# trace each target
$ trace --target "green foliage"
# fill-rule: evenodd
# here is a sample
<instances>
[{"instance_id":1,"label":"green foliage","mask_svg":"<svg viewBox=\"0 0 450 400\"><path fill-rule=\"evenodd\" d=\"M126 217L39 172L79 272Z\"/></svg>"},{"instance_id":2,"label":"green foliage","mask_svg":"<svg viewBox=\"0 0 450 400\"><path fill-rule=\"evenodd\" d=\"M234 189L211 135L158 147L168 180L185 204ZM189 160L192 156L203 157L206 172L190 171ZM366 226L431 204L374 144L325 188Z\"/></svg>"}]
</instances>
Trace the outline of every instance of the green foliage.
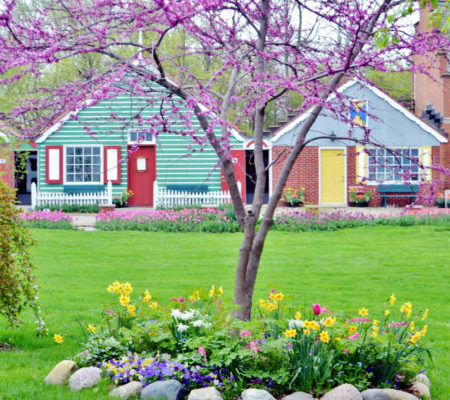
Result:
<instances>
[{"instance_id":1,"label":"green foliage","mask_svg":"<svg viewBox=\"0 0 450 400\"><path fill-rule=\"evenodd\" d=\"M67 204L65 203L60 205L50 205L46 204L40 205L35 207L35 210L44 210L57 211L61 211L65 213L99 213L99 208L98 204L83 205L75 204Z\"/></svg>"},{"instance_id":2,"label":"green foliage","mask_svg":"<svg viewBox=\"0 0 450 400\"><path fill-rule=\"evenodd\" d=\"M40 335L46 334L45 324L42 318L38 300L39 296L38 287L33 272L35 268L30 259L28 249L33 243L31 236L19 214L18 209L14 206L15 202L13 194L6 185L0 180L0 314L7 318L11 326L20 324L19 314L27 307L31 308L35 315L38 331Z\"/></svg>"},{"instance_id":3,"label":"green foliage","mask_svg":"<svg viewBox=\"0 0 450 400\"><path fill-rule=\"evenodd\" d=\"M369 80L382 89L388 93L397 100L407 102L411 100L411 75L408 71L400 72L383 72L372 69L368 70L366 75Z\"/></svg>"}]
</instances>

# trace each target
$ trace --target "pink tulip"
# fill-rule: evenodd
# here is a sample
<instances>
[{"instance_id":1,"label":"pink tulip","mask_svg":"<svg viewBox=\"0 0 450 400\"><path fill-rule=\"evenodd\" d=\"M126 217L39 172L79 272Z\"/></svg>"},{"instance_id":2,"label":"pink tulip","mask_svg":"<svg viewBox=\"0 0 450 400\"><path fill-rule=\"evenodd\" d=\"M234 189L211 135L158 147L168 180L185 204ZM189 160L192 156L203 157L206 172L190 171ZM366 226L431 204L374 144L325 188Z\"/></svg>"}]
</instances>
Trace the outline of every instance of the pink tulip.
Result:
<instances>
[{"instance_id":1,"label":"pink tulip","mask_svg":"<svg viewBox=\"0 0 450 400\"><path fill-rule=\"evenodd\" d=\"M319 315L321 312L321 308L319 304L313 304L312 306L314 314L317 315Z\"/></svg>"}]
</instances>

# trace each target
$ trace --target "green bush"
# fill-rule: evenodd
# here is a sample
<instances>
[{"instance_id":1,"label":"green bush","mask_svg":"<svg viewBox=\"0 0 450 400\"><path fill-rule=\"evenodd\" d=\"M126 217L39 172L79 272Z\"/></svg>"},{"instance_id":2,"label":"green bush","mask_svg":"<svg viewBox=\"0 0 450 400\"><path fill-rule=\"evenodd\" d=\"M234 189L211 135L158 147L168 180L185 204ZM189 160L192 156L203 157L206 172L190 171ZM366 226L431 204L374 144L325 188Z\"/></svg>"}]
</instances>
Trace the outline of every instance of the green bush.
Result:
<instances>
[{"instance_id":1,"label":"green bush","mask_svg":"<svg viewBox=\"0 0 450 400\"><path fill-rule=\"evenodd\" d=\"M31 308L34 314L39 334L43 335L47 333L44 321L42 317L38 299L39 295L38 286L33 272L35 268L30 259L28 249L33 243L31 236L19 214L18 210L15 206L15 200L13 194L6 185L0 179L0 314L6 317L12 326L20 324L19 314L27 307Z\"/></svg>"},{"instance_id":2,"label":"green bush","mask_svg":"<svg viewBox=\"0 0 450 400\"><path fill-rule=\"evenodd\" d=\"M99 205L97 204L86 205L70 204L65 204L60 205L45 205L35 206L35 210L39 211L40 210L61 211L67 213L99 213Z\"/></svg>"}]
</instances>

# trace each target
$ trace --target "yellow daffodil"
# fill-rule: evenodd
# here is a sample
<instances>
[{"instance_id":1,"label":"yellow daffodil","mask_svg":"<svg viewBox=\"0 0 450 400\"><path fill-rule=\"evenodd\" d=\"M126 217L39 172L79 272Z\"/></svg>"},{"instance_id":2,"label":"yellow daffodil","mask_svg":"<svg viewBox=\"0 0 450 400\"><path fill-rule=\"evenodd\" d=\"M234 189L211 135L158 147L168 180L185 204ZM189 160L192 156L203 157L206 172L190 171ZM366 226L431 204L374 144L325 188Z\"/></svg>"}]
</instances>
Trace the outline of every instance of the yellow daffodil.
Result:
<instances>
[{"instance_id":1,"label":"yellow daffodil","mask_svg":"<svg viewBox=\"0 0 450 400\"><path fill-rule=\"evenodd\" d=\"M146 289L144 293L144 296L143 301L145 302L149 302L151 299L152 298L148 290Z\"/></svg>"},{"instance_id":2,"label":"yellow daffodil","mask_svg":"<svg viewBox=\"0 0 450 400\"><path fill-rule=\"evenodd\" d=\"M359 311L359 316L360 314L363 318L364 317L368 315L368 309L367 309L363 307L363 309L362 307Z\"/></svg>"},{"instance_id":3,"label":"yellow daffodil","mask_svg":"<svg viewBox=\"0 0 450 400\"><path fill-rule=\"evenodd\" d=\"M303 332L305 335L308 335L312 332L308 329L304 329Z\"/></svg>"},{"instance_id":4,"label":"yellow daffodil","mask_svg":"<svg viewBox=\"0 0 450 400\"><path fill-rule=\"evenodd\" d=\"M198 290L196 290L189 298L190 301L194 303L199 301L200 299L200 294Z\"/></svg>"},{"instance_id":5,"label":"yellow daffodil","mask_svg":"<svg viewBox=\"0 0 450 400\"><path fill-rule=\"evenodd\" d=\"M413 321L412 320L409 327L410 331L413 331L415 328L415 322Z\"/></svg>"},{"instance_id":6,"label":"yellow daffodil","mask_svg":"<svg viewBox=\"0 0 450 400\"><path fill-rule=\"evenodd\" d=\"M282 293L277 293L275 296L276 300L278 301L282 301L284 297L284 294Z\"/></svg>"},{"instance_id":7,"label":"yellow daffodil","mask_svg":"<svg viewBox=\"0 0 450 400\"><path fill-rule=\"evenodd\" d=\"M270 293L269 298L272 300L276 300L276 294L274 293Z\"/></svg>"},{"instance_id":8,"label":"yellow daffodil","mask_svg":"<svg viewBox=\"0 0 450 400\"><path fill-rule=\"evenodd\" d=\"M377 320L373 320L373 325L378 326L379 325L379 321Z\"/></svg>"},{"instance_id":9,"label":"yellow daffodil","mask_svg":"<svg viewBox=\"0 0 450 400\"><path fill-rule=\"evenodd\" d=\"M114 287L111 285L109 285L107 289L107 290L109 293L113 293L114 291Z\"/></svg>"},{"instance_id":10,"label":"yellow daffodil","mask_svg":"<svg viewBox=\"0 0 450 400\"><path fill-rule=\"evenodd\" d=\"M371 335L372 338L376 337L378 334L379 330L378 326L375 326Z\"/></svg>"},{"instance_id":11,"label":"yellow daffodil","mask_svg":"<svg viewBox=\"0 0 450 400\"><path fill-rule=\"evenodd\" d=\"M93 326L94 325L89 324L87 329L92 333L94 333L96 331L97 327Z\"/></svg>"},{"instance_id":12,"label":"yellow daffodil","mask_svg":"<svg viewBox=\"0 0 450 400\"><path fill-rule=\"evenodd\" d=\"M133 290L132 285L128 282L126 282L121 284L121 291L123 295L128 296Z\"/></svg>"},{"instance_id":13,"label":"yellow daffodil","mask_svg":"<svg viewBox=\"0 0 450 400\"><path fill-rule=\"evenodd\" d=\"M215 290L215 286L213 284L211 288L209 291L208 295L209 297L213 297L214 295Z\"/></svg>"},{"instance_id":14,"label":"yellow daffodil","mask_svg":"<svg viewBox=\"0 0 450 400\"><path fill-rule=\"evenodd\" d=\"M400 309L401 313L405 313L407 317L407 318L411 317L412 311L412 304L409 302L407 302L403 304Z\"/></svg>"},{"instance_id":15,"label":"yellow daffodil","mask_svg":"<svg viewBox=\"0 0 450 400\"><path fill-rule=\"evenodd\" d=\"M284 333L286 337L295 337L297 333L298 332L294 329L289 329L284 332Z\"/></svg>"},{"instance_id":16,"label":"yellow daffodil","mask_svg":"<svg viewBox=\"0 0 450 400\"><path fill-rule=\"evenodd\" d=\"M215 292L216 296L218 297L222 296L224 292L222 286L220 286Z\"/></svg>"},{"instance_id":17,"label":"yellow daffodil","mask_svg":"<svg viewBox=\"0 0 450 400\"><path fill-rule=\"evenodd\" d=\"M341 342L342 339L339 337L337 337L333 339L337 342Z\"/></svg>"},{"instance_id":18,"label":"yellow daffodil","mask_svg":"<svg viewBox=\"0 0 450 400\"><path fill-rule=\"evenodd\" d=\"M357 331L357 327L353 325L350 325L349 329L348 331L350 335L356 333Z\"/></svg>"},{"instance_id":19,"label":"yellow daffodil","mask_svg":"<svg viewBox=\"0 0 450 400\"><path fill-rule=\"evenodd\" d=\"M149 303L149 307L153 309L154 310L156 310L158 307L158 302L153 301Z\"/></svg>"},{"instance_id":20,"label":"yellow daffodil","mask_svg":"<svg viewBox=\"0 0 450 400\"><path fill-rule=\"evenodd\" d=\"M420 333L421 333L421 336L425 336L427 332L428 326L429 325L425 325Z\"/></svg>"},{"instance_id":21,"label":"yellow daffodil","mask_svg":"<svg viewBox=\"0 0 450 400\"><path fill-rule=\"evenodd\" d=\"M128 305L127 310L128 308L128 311L130 314L135 313L135 306L133 305Z\"/></svg>"},{"instance_id":22,"label":"yellow daffodil","mask_svg":"<svg viewBox=\"0 0 450 400\"><path fill-rule=\"evenodd\" d=\"M294 320L299 320L301 319L302 315L301 313L297 311L294 317L296 319Z\"/></svg>"},{"instance_id":23,"label":"yellow daffodil","mask_svg":"<svg viewBox=\"0 0 450 400\"><path fill-rule=\"evenodd\" d=\"M125 295L121 295L119 299L120 304L124 307L127 307L130 302L130 297Z\"/></svg>"},{"instance_id":24,"label":"yellow daffodil","mask_svg":"<svg viewBox=\"0 0 450 400\"><path fill-rule=\"evenodd\" d=\"M390 313L390 311L386 309L384 312L384 316L387 317Z\"/></svg>"},{"instance_id":25,"label":"yellow daffodil","mask_svg":"<svg viewBox=\"0 0 450 400\"><path fill-rule=\"evenodd\" d=\"M324 326L327 327L331 327L335 325L336 321L336 317L327 317L324 322Z\"/></svg>"},{"instance_id":26,"label":"yellow daffodil","mask_svg":"<svg viewBox=\"0 0 450 400\"><path fill-rule=\"evenodd\" d=\"M312 322L311 326L310 326L312 330L318 330L320 329L320 325L317 322L313 321Z\"/></svg>"},{"instance_id":27,"label":"yellow daffodil","mask_svg":"<svg viewBox=\"0 0 450 400\"><path fill-rule=\"evenodd\" d=\"M413 344L417 343L421 337L421 332L416 332L411 338L407 340L408 343Z\"/></svg>"},{"instance_id":28,"label":"yellow daffodil","mask_svg":"<svg viewBox=\"0 0 450 400\"><path fill-rule=\"evenodd\" d=\"M63 343L64 340L62 335L58 334L54 334L54 341L59 344Z\"/></svg>"},{"instance_id":29,"label":"yellow daffodil","mask_svg":"<svg viewBox=\"0 0 450 400\"><path fill-rule=\"evenodd\" d=\"M323 331L319 334L319 338L321 342L325 342L325 343L329 342L330 338L330 336L329 336L327 331Z\"/></svg>"},{"instance_id":30,"label":"yellow daffodil","mask_svg":"<svg viewBox=\"0 0 450 400\"><path fill-rule=\"evenodd\" d=\"M427 318L429 310L427 309L426 309L423 314L422 319L423 320L425 320Z\"/></svg>"},{"instance_id":31,"label":"yellow daffodil","mask_svg":"<svg viewBox=\"0 0 450 400\"><path fill-rule=\"evenodd\" d=\"M394 294L391 294L390 299L389 297L389 302L391 306L394 305L395 301L396 303L396 298Z\"/></svg>"},{"instance_id":32,"label":"yellow daffodil","mask_svg":"<svg viewBox=\"0 0 450 400\"><path fill-rule=\"evenodd\" d=\"M274 303L269 303L267 306L267 308L270 312L276 309L276 304Z\"/></svg>"}]
</instances>

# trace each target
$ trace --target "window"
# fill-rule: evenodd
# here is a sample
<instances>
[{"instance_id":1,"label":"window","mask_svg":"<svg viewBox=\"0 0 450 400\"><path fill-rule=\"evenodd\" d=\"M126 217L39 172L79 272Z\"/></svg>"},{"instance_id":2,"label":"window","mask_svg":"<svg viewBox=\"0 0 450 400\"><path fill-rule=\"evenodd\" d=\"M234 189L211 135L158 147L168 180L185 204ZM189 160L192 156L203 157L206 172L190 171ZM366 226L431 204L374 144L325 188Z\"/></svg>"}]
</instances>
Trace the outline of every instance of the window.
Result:
<instances>
[{"instance_id":1,"label":"window","mask_svg":"<svg viewBox=\"0 0 450 400\"><path fill-rule=\"evenodd\" d=\"M146 130L130 130L128 134L128 143L137 143L141 144L150 143L154 143L154 137L151 133Z\"/></svg>"},{"instance_id":2,"label":"window","mask_svg":"<svg viewBox=\"0 0 450 400\"><path fill-rule=\"evenodd\" d=\"M66 183L73 183L77 184L84 183L101 183L101 146L66 146L65 151L65 179Z\"/></svg>"},{"instance_id":3,"label":"window","mask_svg":"<svg viewBox=\"0 0 450 400\"><path fill-rule=\"evenodd\" d=\"M359 126L367 126L367 101L365 100L353 100L355 101L350 101L350 113L349 118L352 123Z\"/></svg>"},{"instance_id":4,"label":"window","mask_svg":"<svg viewBox=\"0 0 450 400\"><path fill-rule=\"evenodd\" d=\"M368 161L369 177L369 181L384 182L399 182L408 181L417 182L419 179L419 148L394 148L392 149L369 149Z\"/></svg>"}]
</instances>

